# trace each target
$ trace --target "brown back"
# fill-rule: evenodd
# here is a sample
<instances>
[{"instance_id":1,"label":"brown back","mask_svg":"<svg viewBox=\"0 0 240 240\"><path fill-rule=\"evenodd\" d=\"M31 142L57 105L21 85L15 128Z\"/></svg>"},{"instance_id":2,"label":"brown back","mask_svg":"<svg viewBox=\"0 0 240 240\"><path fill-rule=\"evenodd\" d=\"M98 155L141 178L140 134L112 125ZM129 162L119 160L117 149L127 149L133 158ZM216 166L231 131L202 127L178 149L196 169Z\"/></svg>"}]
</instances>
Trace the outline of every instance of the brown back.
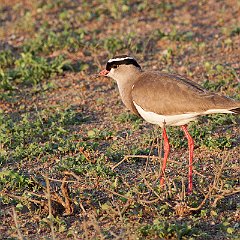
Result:
<instances>
[{"instance_id":1,"label":"brown back","mask_svg":"<svg viewBox=\"0 0 240 240\"><path fill-rule=\"evenodd\" d=\"M204 112L210 109L229 109L240 106L240 103L233 100L229 98L213 93L209 92L196 83L188 79L178 75L171 74L159 72L144 72L138 77L138 81L135 82L132 92L132 100L146 111L149 111L164 115L170 115L187 113L200 112L198 113Z\"/></svg>"}]
</instances>

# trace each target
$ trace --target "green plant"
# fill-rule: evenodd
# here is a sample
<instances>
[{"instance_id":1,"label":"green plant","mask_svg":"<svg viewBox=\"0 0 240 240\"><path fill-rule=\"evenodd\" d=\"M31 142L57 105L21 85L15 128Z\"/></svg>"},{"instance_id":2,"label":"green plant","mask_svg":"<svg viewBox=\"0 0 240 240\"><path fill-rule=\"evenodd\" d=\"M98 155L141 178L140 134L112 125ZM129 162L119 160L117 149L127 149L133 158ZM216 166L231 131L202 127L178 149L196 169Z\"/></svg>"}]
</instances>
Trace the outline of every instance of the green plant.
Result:
<instances>
[{"instance_id":1,"label":"green plant","mask_svg":"<svg viewBox=\"0 0 240 240\"><path fill-rule=\"evenodd\" d=\"M59 56L53 59L47 59L43 57L35 56L29 52L27 53L21 53L20 57L14 61L10 59L10 63L7 59L3 62L5 63L5 68L3 69L0 68L0 88L7 90L12 90L16 88L20 84L34 86L42 82L47 79L63 72L63 68L67 65L69 65L69 61L65 60L64 56Z\"/></svg>"},{"instance_id":2,"label":"green plant","mask_svg":"<svg viewBox=\"0 0 240 240\"><path fill-rule=\"evenodd\" d=\"M68 138L65 137L70 133L65 126L79 124L86 120L71 109L67 109L63 111L55 110L55 112L47 111L38 112L35 116L27 114L23 114L21 118L13 120L2 113L0 115L0 143L1 147L0 156L1 164L11 161L19 161L23 159L31 160L38 156L49 154L54 154L59 155L64 154L69 151L75 151L78 147L78 142L74 142L75 136Z\"/></svg>"},{"instance_id":3,"label":"green plant","mask_svg":"<svg viewBox=\"0 0 240 240\"><path fill-rule=\"evenodd\" d=\"M1 51L0 54L0 63L1 69L3 69L13 66L15 59L15 58L12 51L8 50L4 50L6 51Z\"/></svg>"},{"instance_id":4,"label":"green plant","mask_svg":"<svg viewBox=\"0 0 240 240\"><path fill-rule=\"evenodd\" d=\"M46 58L34 56L33 54L29 53L22 53L20 58L15 62L16 67L15 69L17 81L18 82L25 84L35 85L44 80L55 75L63 72L63 69L64 65L68 64L70 62L65 60L63 56L59 56L49 61Z\"/></svg>"},{"instance_id":5,"label":"green plant","mask_svg":"<svg viewBox=\"0 0 240 240\"><path fill-rule=\"evenodd\" d=\"M84 38L86 34L86 32L82 29L77 30L73 31L74 30L68 30L68 29L61 32L48 31L47 32L45 28L41 30L44 32L42 33L37 35L34 39L27 41L23 47L25 53L31 52L32 53L36 54L43 53L48 54L58 50L66 50L70 52L74 52L78 50L86 44Z\"/></svg>"},{"instance_id":6,"label":"green plant","mask_svg":"<svg viewBox=\"0 0 240 240\"><path fill-rule=\"evenodd\" d=\"M111 37L104 39L103 45L104 49L108 51L109 53L114 54L118 51L123 49L124 48L124 44L123 41L118 38L114 37Z\"/></svg>"},{"instance_id":7,"label":"green plant","mask_svg":"<svg viewBox=\"0 0 240 240\"><path fill-rule=\"evenodd\" d=\"M238 26L237 26L232 29L230 34L231 36L240 35L240 27Z\"/></svg>"},{"instance_id":8,"label":"green plant","mask_svg":"<svg viewBox=\"0 0 240 240\"><path fill-rule=\"evenodd\" d=\"M142 119L137 116L137 115L125 112L126 113L122 113L118 115L115 118L114 116L114 120L115 120L121 123L127 123L125 122L134 123L134 122L138 123L142 122Z\"/></svg>"},{"instance_id":9,"label":"green plant","mask_svg":"<svg viewBox=\"0 0 240 240\"><path fill-rule=\"evenodd\" d=\"M190 236L194 236L201 235L201 232L198 233L198 231L190 225L186 223L182 224L174 223L170 223L163 221L160 219L155 219L152 225L146 225L141 228L140 229L140 233L142 237L153 237L155 236L159 238L170 239L189 239Z\"/></svg>"},{"instance_id":10,"label":"green plant","mask_svg":"<svg viewBox=\"0 0 240 240\"><path fill-rule=\"evenodd\" d=\"M115 19L119 19L124 16L123 15L129 11L130 11L130 6L128 5L128 1L124 0L119 0L115 2L114 3L110 1L107 1L106 7L107 5L107 10L108 10L112 18L113 17Z\"/></svg>"},{"instance_id":11,"label":"green plant","mask_svg":"<svg viewBox=\"0 0 240 240\"><path fill-rule=\"evenodd\" d=\"M25 176L18 173L18 172L11 170L0 171L0 190L7 189L11 190L11 191L19 189L21 190L22 189L28 187L32 185L32 180Z\"/></svg>"}]
</instances>

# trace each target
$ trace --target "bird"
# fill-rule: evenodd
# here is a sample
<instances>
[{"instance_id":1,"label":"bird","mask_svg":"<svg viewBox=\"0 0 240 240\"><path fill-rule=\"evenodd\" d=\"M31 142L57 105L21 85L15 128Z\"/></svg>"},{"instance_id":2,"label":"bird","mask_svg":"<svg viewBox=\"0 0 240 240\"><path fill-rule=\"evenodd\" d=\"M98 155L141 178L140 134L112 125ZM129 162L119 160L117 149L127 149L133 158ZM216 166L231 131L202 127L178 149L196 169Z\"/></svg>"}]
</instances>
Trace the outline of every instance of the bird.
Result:
<instances>
[{"instance_id":1,"label":"bird","mask_svg":"<svg viewBox=\"0 0 240 240\"><path fill-rule=\"evenodd\" d=\"M169 142L166 130L166 126L180 126L184 133L188 141L189 154L188 177L188 193L191 194L193 189L193 160L194 142L192 137L188 131L187 124L192 121L196 120L200 116L218 113L231 113L240 114L240 102L236 100L206 90L200 85L184 76L160 71L147 71L143 70L134 57L126 55L120 55L112 58L107 61L106 68L99 73L100 76L110 77L116 81L121 98L123 103L132 113L137 115L149 123L159 125L162 129L163 144L164 154L161 169L160 182L160 186L163 186L165 181L165 171L170 150Z\"/></svg>"}]
</instances>

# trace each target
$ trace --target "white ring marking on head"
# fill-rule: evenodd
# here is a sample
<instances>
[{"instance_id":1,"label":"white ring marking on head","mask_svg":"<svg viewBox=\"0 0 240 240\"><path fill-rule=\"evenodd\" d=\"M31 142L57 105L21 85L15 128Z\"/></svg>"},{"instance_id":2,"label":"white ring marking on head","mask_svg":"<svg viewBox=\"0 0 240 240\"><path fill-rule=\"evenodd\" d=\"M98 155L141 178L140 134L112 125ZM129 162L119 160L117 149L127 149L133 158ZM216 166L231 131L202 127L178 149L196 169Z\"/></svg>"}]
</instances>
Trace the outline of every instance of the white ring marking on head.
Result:
<instances>
[{"instance_id":1,"label":"white ring marking on head","mask_svg":"<svg viewBox=\"0 0 240 240\"><path fill-rule=\"evenodd\" d=\"M108 60L109 64L110 62L121 61L128 59L131 59L136 61L134 58L130 57L126 57L122 58L116 58L110 59Z\"/></svg>"}]
</instances>

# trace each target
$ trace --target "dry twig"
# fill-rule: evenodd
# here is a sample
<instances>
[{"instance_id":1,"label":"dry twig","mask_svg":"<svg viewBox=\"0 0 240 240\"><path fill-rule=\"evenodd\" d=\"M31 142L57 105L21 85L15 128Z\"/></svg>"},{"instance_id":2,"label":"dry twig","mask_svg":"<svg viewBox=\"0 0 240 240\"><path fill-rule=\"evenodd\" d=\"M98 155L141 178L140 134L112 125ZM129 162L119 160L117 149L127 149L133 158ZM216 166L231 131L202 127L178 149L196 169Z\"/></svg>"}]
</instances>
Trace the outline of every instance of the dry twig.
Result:
<instances>
[{"instance_id":1,"label":"dry twig","mask_svg":"<svg viewBox=\"0 0 240 240\"><path fill-rule=\"evenodd\" d=\"M22 240L24 239L19 226L17 218L17 214L14 207L12 207L13 217L14 221L17 231L19 239Z\"/></svg>"},{"instance_id":2,"label":"dry twig","mask_svg":"<svg viewBox=\"0 0 240 240\"><path fill-rule=\"evenodd\" d=\"M91 214L90 217L92 225L96 231L96 232L100 237L101 240L104 240L105 238L103 235L99 225L95 216L93 215L95 214Z\"/></svg>"},{"instance_id":3,"label":"dry twig","mask_svg":"<svg viewBox=\"0 0 240 240\"><path fill-rule=\"evenodd\" d=\"M51 230L52 239L54 240L56 239L55 236L54 228L53 223L53 218L52 211L51 200L50 185L49 180L47 175L46 174L45 178L47 189L46 195L48 200L49 217L49 222Z\"/></svg>"},{"instance_id":4,"label":"dry twig","mask_svg":"<svg viewBox=\"0 0 240 240\"><path fill-rule=\"evenodd\" d=\"M165 200L162 198L161 197L150 185L147 181L144 176L142 176L144 181L144 182L149 189L157 196L158 200L163 201ZM168 206L172 208L173 206L169 203L166 201L165 202Z\"/></svg>"},{"instance_id":5,"label":"dry twig","mask_svg":"<svg viewBox=\"0 0 240 240\"><path fill-rule=\"evenodd\" d=\"M73 212L72 202L69 196L69 190L66 184L66 175L63 179L61 187L61 190L65 200L64 205L63 205L65 209L65 214L68 215L72 214Z\"/></svg>"},{"instance_id":6,"label":"dry twig","mask_svg":"<svg viewBox=\"0 0 240 240\"><path fill-rule=\"evenodd\" d=\"M113 170L117 167L122 163L130 158L136 158L151 159L159 159L159 156L155 156L141 155L126 155L122 160L112 167L112 171ZM170 162L180 165L181 165L183 164L177 161L168 159L168 162Z\"/></svg>"}]
</instances>

